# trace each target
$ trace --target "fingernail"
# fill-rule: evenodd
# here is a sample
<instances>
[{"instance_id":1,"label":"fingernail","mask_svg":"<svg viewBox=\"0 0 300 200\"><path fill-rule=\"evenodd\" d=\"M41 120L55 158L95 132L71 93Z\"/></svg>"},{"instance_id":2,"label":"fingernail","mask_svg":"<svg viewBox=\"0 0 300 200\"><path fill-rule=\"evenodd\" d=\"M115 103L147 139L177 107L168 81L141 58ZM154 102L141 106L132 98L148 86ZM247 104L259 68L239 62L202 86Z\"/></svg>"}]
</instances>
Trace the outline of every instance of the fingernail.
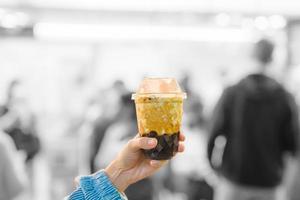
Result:
<instances>
[{"instance_id":1,"label":"fingernail","mask_svg":"<svg viewBox=\"0 0 300 200\"><path fill-rule=\"evenodd\" d=\"M154 145L156 141L154 140L156 139L149 139L148 142L149 145Z\"/></svg>"}]
</instances>

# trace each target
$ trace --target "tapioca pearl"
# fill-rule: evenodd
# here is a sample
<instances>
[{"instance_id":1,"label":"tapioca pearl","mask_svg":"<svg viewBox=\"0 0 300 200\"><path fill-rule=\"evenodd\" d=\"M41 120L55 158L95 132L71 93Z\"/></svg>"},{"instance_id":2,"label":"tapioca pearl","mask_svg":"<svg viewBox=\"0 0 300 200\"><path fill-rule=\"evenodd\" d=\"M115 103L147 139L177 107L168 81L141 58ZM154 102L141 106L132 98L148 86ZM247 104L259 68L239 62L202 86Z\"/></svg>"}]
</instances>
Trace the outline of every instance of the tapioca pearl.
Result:
<instances>
[{"instance_id":1,"label":"tapioca pearl","mask_svg":"<svg viewBox=\"0 0 300 200\"><path fill-rule=\"evenodd\" d=\"M165 148L159 143L158 143L155 149L159 152L160 152Z\"/></svg>"},{"instance_id":2,"label":"tapioca pearl","mask_svg":"<svg viewBox=\"0 0 300 200\"><path fill-rule=\"evenodd\" d=\"M167 145L167 143L164 137L164 135L160 136L162 137L158 137L158 143L163 147Z\"/></svg>"},{"instance_id":3,"label":"tapioca pearl","mask_svg":"<svg viewBox=\"0 0 300 200\"><path fill-rule=\"evenodd\" d=\"M174 134L173 135L173 140L176 145L177 143L178 145L179 141L178 135L180 134L176 133Z\"/></svg>"},{"instance_id":4,"label":"tapioca pearl","mask_svg":"<svg viewBox=\"0 0 300 200\"><path fill-rule=\"evenodd\" d=\"M156 137L158 135L156 131L150 131L149 133L149 137Z\"/></svg>"}]
</instances>

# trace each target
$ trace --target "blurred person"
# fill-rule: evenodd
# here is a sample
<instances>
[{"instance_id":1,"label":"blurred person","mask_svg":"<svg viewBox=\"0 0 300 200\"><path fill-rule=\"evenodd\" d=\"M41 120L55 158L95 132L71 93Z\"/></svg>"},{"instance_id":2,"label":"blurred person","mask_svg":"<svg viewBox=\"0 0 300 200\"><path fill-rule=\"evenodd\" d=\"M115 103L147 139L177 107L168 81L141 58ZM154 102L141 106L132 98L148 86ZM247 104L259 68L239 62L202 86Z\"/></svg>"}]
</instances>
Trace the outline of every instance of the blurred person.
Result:
<instances>
[{"instance_id":1,"label":"blurred person","mask_svg":"<svg viewBox=\"0 0 300 200\"><path fill-rule=\"evenodd\" d=\"M0 200L10 200L23 199L23 193L25 189L26 182L26 178L23 172L22 173L23 163L19 162L20 156L14 146L13 142L9 136L1 131L0 132L0 161L1 159L0 166ZM0 121L0 125L2 125L1 120Z\"/></svg>"},{"instance_id":2,"label":"blurred person","mask_svg":"<svg viewBox=\"0 0 300 200\"><path fill-rule=\"evenodd\" d=\"M33 167L34 158L40 150L40 140L37 135L36 128L36 120L35 116L29 107L24 88L20 80L13 80L9 85L7 93L7 100L5 106L6 112L1 116L2 126L2 130L10 136L13 140L17 150L24 152L26 157L25 159L27 176L29 177L31 187L30 188L30 192L33 193L33 178L34 174Z\"/></svg>"},{"instance_id":3,"label":"blurred person","mask_svg":"<svg viewBox=\"0 0 300 200\"><path fill-rule=\"evenodd\" d=\"M22 84L20 80L13 80L9 85L7 93L7 100L5 106L6 111L2 116L5 120L5 125L3 125L3 128L6 133L11 136L18 150L24 150L27 156L26 161L28 164L35 156L39 152L40 148L40 142L36 132L36 119L33 113L30 109L26 98L23 89L21 85Z\"/></svg>"},{"instance_id":4,"label":"blurred person","mask_svg":"<svg viewBox=\"0 0 300 200\"><path fill-rule=\"evenodd\" d=\"M123 80L119 79L118 79L113 83L113 87L118 93L118 94L122 95L120 96L127 94L129 91L126 86Z\"/></svg>"},{"instance_id":5,"label":"blurred person","mask_svg":"<svg viewBox=\"0 0 300 200\"><path fill-rule=\"evenodd\" d=\"M170 191L184 193L188 200L195 200L202 199L211 200L213 191L212 187L209 185L207 180L212 172L209 166L206 155L207 135L207 131L205 130L206 122L204 115L203 104L199 95L195 92L191 86L191 74L186 72L180 82L183 90L187 93L188 97L184 106L184 113L182 129L184 132L188 133L186 142L187 146L184 156L179 156L170 162L171 164L171 170L168 170L168 176L165 181L166 188L170 189Z\"/></svg>"},{"instance_id":6,"label":"blurred person","mask_svg":"<svg viewBox=\"0 0 300 200\"><path fill-rule=\"evenodd\" d=\"M121 147L127 143L129 139L135 136L131 133L137 133L137 127L135 109L133 101L131 99L131 93L126 93L121 96L121 103L120 107L121 109L118 114L118 118L108 127L106 131L98 153L96 161L97 161L99 168L103 168L103 167L108 165L121 149ZM153 200L153 189L152 180L148 178L141 181L130 186L126 191L127 196L131 200L141 200L139 199L148 200Z\"/></svg>"},{"instance_id":7,"label":"blurred person","mask_svg":"<svg viewBox=\"0 0 300 200\"><path fill-rule=\"evenodd\" d=\"M101 96L94 100L94 104L99 102L102 110L96 119L93 123L92 128L91 142L90 149L90 154L89 158L90 162L90 169L92 173L97 171L95 164L95 160L105 134L106 130L115 122L118 117L118 112L122 112L120 106L121 102L121 96L129 92L125 84L122 80L116 80L111 87L101 92Z\"/></svg>"},{"instance_id":8,"label":"blurred person","mask_svg":"<svg viewBox=\"0 0 300 200\"><path fill-rule=\"evenodd\" d=\"M283 178L284 169L285 165L284 160L286 154L295 156L298 148L299 127L298 116L296 104L292 95L288 93L282 85L268 75L269 67L271 63L274 47L273 43L268 40L264 39L256 43L253 53L253 56L256 62L256 68L255 72L249 75L236 84L225 89L216 107L212 120L211 133L208 145L208 155L212 166L218 171L221 176L219 185L216 190L215 200L251 200L249 199L264 200L277 199L277 192ZM216 147L224 146L223 155L218 159L222 159L219 166L214 161ZM220 140L220 135L224 138Z\"/></svg>"},{"instance_id":9,"label":"blurred person","mask_svg":"<svg viewBox=\"0 0 300 200\"><path fill-rule=\"evenodd\" d=\"M187 122L189 127L192 128L196 127L197 126L203 128L203 126L205 123L205 119L203 111L203 104L200 96L196 93L194 91L191 86L191 74L186 72L180 82L180 84L183 90L184 91L188 94L188 98L185 104L184 105L185 114L188 115L188 119L189 119Z\"/></svg>"},{"instance_id":10,"label":"blurred person","mask_svg":"<svg viewBox=\"0 0 300 200\"><path fill-rule=\"evenodd\" d=\"M163 166L168 161L163 161L151 160L147 159L143 154L142 149L150 149L154 148L157 144L157 140L153 138L143 137L136 136L135 138L128 141L124 148L120 150L116 156L104 170L101 170L94 174L89 176L85 176L77 179L78 187L70 196L66 197L66 199L71 200L83 200L87 199L92 200L100 200L127 199L124 193L127 187L145 178L150 176ZM178 148L179 153L184 151L184 147L182 142L184 141L184 135L181 134L180 137L179 150ZM148 189L146 192L144 193L149 193Z\"/></svg>"}]
</instances>

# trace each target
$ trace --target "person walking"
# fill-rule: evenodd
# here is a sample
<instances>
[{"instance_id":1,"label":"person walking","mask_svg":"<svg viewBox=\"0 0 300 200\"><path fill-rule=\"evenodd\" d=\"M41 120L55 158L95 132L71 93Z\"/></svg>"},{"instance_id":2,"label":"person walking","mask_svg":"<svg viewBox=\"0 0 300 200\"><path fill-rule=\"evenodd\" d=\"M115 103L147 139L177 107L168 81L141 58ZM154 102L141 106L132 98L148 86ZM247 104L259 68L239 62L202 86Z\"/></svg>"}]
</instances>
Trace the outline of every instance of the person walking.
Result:
<instances>
[{"instance_id":1,"label":"person walking","mask_svg":"<svg viewBox=\"0 0 300 200\"><path fill-rule=\"evenodd\" d=\"M256 67L255 72L247 76L236 84L225 89L215 109L210 128L210 136L208 144L208 156L212 166L220 175L220 183L216 190L215 200L275 200L278 187L281 184L284 172L284 156L288 153L293 156L297 154L299 129L297 107L292 95L286 91L282 85L268 75L268 71L271 63L274 47L273 42L263 39L255 44L253 55L256 62ZM216 148L220 148L220 144L224 144L222 159L219 166L214 166L214 153ZM222 136L226 140L217 140Z\"/></svg>"}]
</instances>

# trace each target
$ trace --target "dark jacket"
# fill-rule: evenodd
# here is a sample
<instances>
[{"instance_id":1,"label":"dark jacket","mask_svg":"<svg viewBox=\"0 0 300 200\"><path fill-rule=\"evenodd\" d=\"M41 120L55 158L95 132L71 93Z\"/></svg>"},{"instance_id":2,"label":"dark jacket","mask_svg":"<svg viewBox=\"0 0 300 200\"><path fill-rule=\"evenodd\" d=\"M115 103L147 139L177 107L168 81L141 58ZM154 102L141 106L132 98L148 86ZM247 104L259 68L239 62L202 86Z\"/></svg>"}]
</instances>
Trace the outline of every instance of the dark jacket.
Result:
<instances>
[{"instance_id":1,"label":"dark jacket","mask_svg":"<svg viewBox=\"0 0 300 200\"><path fill-rule=\"evenodd\" d=\"M227 140L224 150L223 159L219 172L224 176L233 182L243 185L262 187L272 187L276 186L281 182L283 173L283 156L284 152L296 153L298 144L299 124L297 111L297 107L291 95L276 81L264 75L258 74L254 74L248 76L235 85L226 89L216 107L212 121L211 131L208 147L208 155L210 160L214 149L215 139L222 134Z\"/></svg>"}]
</instances>

